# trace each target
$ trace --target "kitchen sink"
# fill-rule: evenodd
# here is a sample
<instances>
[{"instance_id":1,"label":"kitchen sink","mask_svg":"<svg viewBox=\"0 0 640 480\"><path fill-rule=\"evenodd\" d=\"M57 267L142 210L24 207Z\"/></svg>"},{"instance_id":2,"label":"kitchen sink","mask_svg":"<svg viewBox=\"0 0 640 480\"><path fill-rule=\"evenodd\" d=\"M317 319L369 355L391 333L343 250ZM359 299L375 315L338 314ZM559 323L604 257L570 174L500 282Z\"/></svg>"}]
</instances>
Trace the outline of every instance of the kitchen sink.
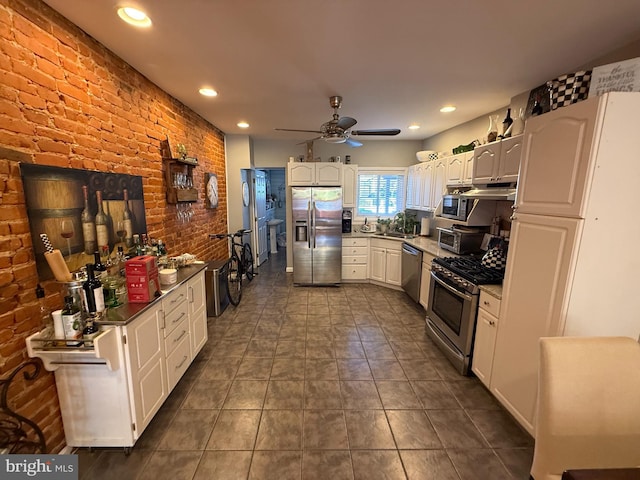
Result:
<instances>
[{"instance_id":1,"label":"kitchen sink","mask_svg":"<svg viewBox=\"0 0 640 480\"><path fill-rule=\"evenodd\" d=\"M386 232L384 233L377 233L374 235L379 236L383 236L390 237L407 239L411 239L415 238L415 235L410 234L406 234L398 232Z\"/></svg>"}]
</instances>

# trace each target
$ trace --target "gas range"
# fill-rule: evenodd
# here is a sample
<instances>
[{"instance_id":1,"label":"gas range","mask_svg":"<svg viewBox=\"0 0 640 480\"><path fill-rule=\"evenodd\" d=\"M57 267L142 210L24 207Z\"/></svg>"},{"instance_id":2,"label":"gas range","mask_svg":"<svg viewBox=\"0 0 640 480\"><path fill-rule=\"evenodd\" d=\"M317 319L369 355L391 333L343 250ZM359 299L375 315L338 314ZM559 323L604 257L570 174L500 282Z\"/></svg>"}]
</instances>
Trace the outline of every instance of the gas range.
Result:
<instances>
[{"instance_id":1,"label":"gas range","mask_svg":"<svg viewBox=\"0 0 640 480\"><path fill-rule=\"evenodd\" d=\"M498 284L502 283L504 276L504 271L483 266L480 257L472 256L464 256L460 257L436 257L432 263L432 271L442 279L453 286L470 294L477 294L479 291L479 285L486 284Z\"/></svg>"}]
</instances>

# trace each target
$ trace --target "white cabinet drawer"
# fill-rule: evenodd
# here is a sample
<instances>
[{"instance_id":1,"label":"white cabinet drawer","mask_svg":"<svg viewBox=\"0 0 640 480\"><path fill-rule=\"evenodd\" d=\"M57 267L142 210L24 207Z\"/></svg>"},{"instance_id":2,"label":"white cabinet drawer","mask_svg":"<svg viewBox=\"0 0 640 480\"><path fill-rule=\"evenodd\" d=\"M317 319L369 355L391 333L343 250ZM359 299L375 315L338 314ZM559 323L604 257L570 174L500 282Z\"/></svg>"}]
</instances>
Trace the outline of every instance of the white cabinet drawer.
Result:
<instances>
[{"instance_id":1,"label":"white cabinet drawer","mask_svg":"<svg viewBox=\"0 0 640 480\"><path fill-rule=\"evenodd\" d=\"M366 254L364 255L343 255L342 260L342 265L363 264L367 264L368 260L368 255Z\"/></svg>"},{"instance_id":2,"label":"white cabinet drawer","mask_svg":"<svg viewBox=\"0 0 640 480\"><path fill-rule=\"evenodd\" d=\"M343 237L342 242L343 248L346 247L354 247L358 246L363 247L368 247L368 238L347 238Z\"/></svg>"},{"instance_id":3,"label":"white cabinet drawer","mask_svg":"<svg viewBox=\"0 0 640 480\"><path fill-rule=\"evenodd\" d=\"M184 301L179 304L170 312L164 311L165 318L164 319L164 336L165 338L177 327L179 323L188 318L188 304L185 297Z\"/></svg>"},{"instance_id":4,"label":"white cabinet drawer","mask_svg":"<svg viewBox=\"0 0 640 480\"><path fill-rule=\"evenodd\" d=\"M182 341L184 337L189 335L189 324L187 319L185 317L176 327L165 339L165 355L168 356L174 351L178 344Z\"/></svg>"},{"instance_id":5,"label":"white cabinet drawer","mask_svg":"<svg viewBox=\"0 0 640 480\"><path fill-rule=\"evenodd\" d=\"M169 388L169 390L172 390L189 366L191 362L190 351L190 339L187 333L182 339L175 349L172 354L167 357L167 373Z\"/></svg>"},{"instance_id":6,"label":"white cabinet drawer","mask_svg":"<svg viewBox=\"0 0 640 480\"><path fill-rule=\"evenodd\" d=\"M499 317L500 308L501 300L491 295L484 291L481 290L479 300L479 307L490 313L496 317Z\"/></svg>"},{"instance_id":7,"label":"white cabinet drawer","mask_svg":"<svg viewBox=\"0 0 640 480\"><path fill-rule=\"evenodd\" d=\"M342 251L342 256L368 256L369 251L368 246L346 246L348 247L343 246Z\"/></svg>"},{"instance_id":8,"label":"white cabinet drawer","mask_svg":"<svg viewBox=\"0 0 640 480\"><path fill-rule=\"evenodd\" d=\"M347 265L343 264L342 269L342 280L362 280L367 279L367 264L359 264Z\"/></svg>"},{"instance_id":9,"label":"white cabinet drawer","mask_svg":"<svg viewBox=\"0 0 640 480\"><path fill-rule=\"evenodd\" d=\"M162 307L166 315L167 314L179 306L181 302L187 300L187 284L185 283L174 290L169 294L162 301Z\"/></svg>"}]
</instances>

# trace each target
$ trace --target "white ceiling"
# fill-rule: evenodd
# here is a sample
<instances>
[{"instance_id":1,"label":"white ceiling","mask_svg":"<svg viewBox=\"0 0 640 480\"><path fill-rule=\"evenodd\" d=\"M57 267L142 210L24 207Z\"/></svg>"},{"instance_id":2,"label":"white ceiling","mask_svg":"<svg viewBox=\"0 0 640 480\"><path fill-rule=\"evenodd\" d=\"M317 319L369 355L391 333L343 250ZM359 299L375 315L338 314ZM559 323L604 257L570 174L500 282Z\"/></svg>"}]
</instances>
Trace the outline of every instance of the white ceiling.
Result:
<instances>
[{"instance_id":1,"label":"white ceiling","mask_svg":"<svg viewBox=\"0 0 640 480\"><path fill-rule=\"evenodd\" d=\"M247 134L256 139L280 139L305 140L314 134L277 132L273 128L316 129L333 114L327 97L340 94L344 99L340 115L358 119L357 129L398 128L403 132L396 139L419 140L509 104L510 98L640 38L640 0L542 0L537 2L514 0L168 0L134 0L125 4L146 10L154 25L146 30L136 29L120 21L115 10L127 0L44 0L163 89L228 134ZM197 91L202 86L211 86L220 93L216 98L204 98ZM459 108L453 114L440 114L439 107L450 102ZM244 131L235 125L243 119L252 126ZM412 122L422 125L416 132L406 129ZM366 142L372 137L357 137Z\"/></svg>"}]
</instances>

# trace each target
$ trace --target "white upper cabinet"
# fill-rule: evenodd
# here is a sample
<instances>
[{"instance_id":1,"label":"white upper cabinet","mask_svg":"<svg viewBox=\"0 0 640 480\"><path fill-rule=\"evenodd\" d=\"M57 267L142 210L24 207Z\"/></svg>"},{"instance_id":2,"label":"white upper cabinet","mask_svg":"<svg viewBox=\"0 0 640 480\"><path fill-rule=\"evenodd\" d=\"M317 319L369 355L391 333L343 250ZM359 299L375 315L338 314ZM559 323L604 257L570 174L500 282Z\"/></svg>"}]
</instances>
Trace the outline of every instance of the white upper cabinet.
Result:
<instances>
[{"instance_id":1,"label":"white upper cabinet","mask_svg":"<svg viewBox=\"0 0 640 480\"><path fill-rule=\"evenodd\" d=\"M586 189L588 185L587 178L590 162L597 109L598 105L593 102L581 102L573 106L569 112L559 109L539 117L533 117L528 120L524 141L521 183L517 197L517 212L578 217L584 217ZM625 171L619 171L619 180L625 178Z\"/></svg>"},{"instance_id":2,"label":"white upper cabinet","mask_svg":"<svg viewBox=\"0 0 640 480\"><path fill-rule=\"evenodd\" d=\"M288 165L288 178L290 186L311 186L315 185L322 186L342 186L343 175L342 163L324 162L290 162Z\"/></svg>"},{"instance_id":3,"label":"white upper cabinet","mask_svg":"<svg viewBox=\"0 0 640 480\"><path fill-rule=\"evenodd\" d=\"M523 135L507 138L501 141L492 142L475 148L474 152L473 171L473 184L478 185L502 183L514 183L518 181Z\"/></svg>"},{"instance_id":4,"label":"white upper cabinet","mask_svg":"<svg viewBox=\"0 0 640 480\"><path fill-rule=\"evenodd\" d=\"M357 201L357 180L358 166L353 164L345 164L343 167L343 207L356 207Z\"/></svg>"},{"instance_id":5,"label":"white upper cabinet","mask_svg":"<svg viewBox=\"0 0 640 480\"><path fill-rule=\"evenodd\" d=\"M464 176L465 172L464 168L465 168L464 154L460 154L449 157L446 157L447 165L447 169L446 184L452 186L463 185Z\"/></svg>"}]
</instances>

